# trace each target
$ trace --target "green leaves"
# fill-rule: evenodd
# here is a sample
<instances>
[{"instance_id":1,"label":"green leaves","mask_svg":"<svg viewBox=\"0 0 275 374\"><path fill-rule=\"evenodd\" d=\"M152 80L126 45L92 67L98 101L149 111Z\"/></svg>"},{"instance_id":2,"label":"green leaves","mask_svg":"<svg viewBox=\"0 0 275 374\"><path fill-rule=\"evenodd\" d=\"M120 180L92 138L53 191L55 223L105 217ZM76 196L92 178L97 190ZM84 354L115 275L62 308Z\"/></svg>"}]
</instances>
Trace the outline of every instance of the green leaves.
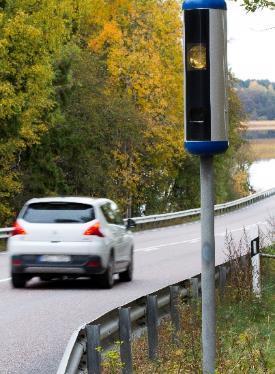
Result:
<instances>
[{"instance_id":1,"label":"green leaves","mask_svg":"<svg viewBox=\"0 0 275 374\"><path fill-rule=\"evenodd\" d=\"M0 14L0 193L1 200L0 217L2 225L25 200L34 196L64 194L107 196L119 202L125 214L138 216L141 206L146 206L146 214L191 208L199 205L199 170L198 159L187 155L183 148L183 77L180 6L178 0L154 1L134 0L84 0L80 2L73 0L7 0ZM219 158L217 177L218 182L217 195L219 201L244 194L247 190L245 165L247 156L241 151L242 144L239 133L239 124L243 116L237 97L231 94L231 128L230 133L231 149L226 157Z\"/></svg>"},{"instance_id":2,"label":"green leaves","mask_svg":"<svg viewBox=\"0 0 275 374\"><path fill-rule=\"evenodd\" d=\"M34 2L30 0L23 1L8 1L2 13L0 29L0 111L0 162L1 166L0 181L1 190L8 199L3 200L3 219L10 214L9 201L20 190L19 176L22 153L39 142L41 137L55 122L55 112L57 104L55 98L55 89L53 82L55 74L54 63L62 48L67 42L71 32L71 21L67 18L71 14L72 6L70 1L53 1ZM64 11L68 5L68 12Z\"/></svg>"},{"instance_id":3,"label":"green leaves","mask_svg":"<svg viewBox=\"0 0 275 374\"><path fill-rule=\"evenodd\" d=\"M264 0L243 0L242 3L242 5L247 11L254 12L259 9L267 8L274 9L275 9L275 3L274 1Z\"/></svg>"}]
</instances>

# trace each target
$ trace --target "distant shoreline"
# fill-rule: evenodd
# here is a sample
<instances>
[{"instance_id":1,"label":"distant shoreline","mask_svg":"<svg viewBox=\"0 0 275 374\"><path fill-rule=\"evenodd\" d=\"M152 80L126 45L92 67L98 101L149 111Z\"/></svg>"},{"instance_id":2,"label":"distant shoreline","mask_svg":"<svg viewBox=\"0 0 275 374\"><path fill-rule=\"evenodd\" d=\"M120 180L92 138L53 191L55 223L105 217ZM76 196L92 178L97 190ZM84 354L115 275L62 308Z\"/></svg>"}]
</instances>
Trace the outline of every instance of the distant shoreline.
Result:
<instances>
[{"instance_id":1,"label":"distant shoreline","mask_svg":"<svg viewBox=\"0 0 275 374\"><path fill-rule=\"evenodd\" d=\"M250 147L253 159L254 161L259 160L275 159L275 138L263 138L259 139L252 139L248 140L248 143Z\"/></svg>"}]
</instances>

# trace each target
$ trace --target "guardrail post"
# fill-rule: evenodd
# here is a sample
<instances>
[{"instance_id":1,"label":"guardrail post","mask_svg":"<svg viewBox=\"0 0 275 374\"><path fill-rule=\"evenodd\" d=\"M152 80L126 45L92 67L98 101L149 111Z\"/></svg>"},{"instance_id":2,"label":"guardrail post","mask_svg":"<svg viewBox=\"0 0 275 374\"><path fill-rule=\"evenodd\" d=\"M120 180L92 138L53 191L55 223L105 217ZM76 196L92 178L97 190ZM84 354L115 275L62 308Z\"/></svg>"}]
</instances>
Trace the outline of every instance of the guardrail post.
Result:
<instances>
[{"instance_id":1,"label":"guardrail post","mask_svg":"<svg viewBox=\"0 0 275 374\"><path fill-rule=\"evenodd\" d=\"M257 298L261 296L261 292L260 271L260 248L259 235L258 237L251 241L251 253L252 273L252 280L253 292Z\"/></svg>"},{"instance_id":2,"label":"guardrail post","mask_svg":"<svg viewBox=\"0 0 275 374\"><path fill-rule=\"evenodd\" d=\"M158 315L157 296L155 295L148 295L147 298L147 323L148 337L149 359L153 360L156 359L157 355L158 341L158 332L157 328L158 324Z\"/></svg>"},{"instance_id":3,"label":"guardrail post","mask_svg":"<svg viewBox=\"0 0 275 374\"><path fill-rule=\"evenodd\" d=\"M100 325L87 325L86 327L87 341L87 362L88 374L100 374L101 372L101 363L100 342Z\"/></svg>"},{"instance_id":4,"label":"guardrail post","mask_svg":"<svg viewBox=\"0 0 275 374\"><path fill-rule=\"evenodd\" d=\"M131 374L133 370L132 369L132 361L131 338L131 327L130 312L130 308L119 308L119 325L120 347L120 354L121 360L123 364L122 373L125 374Z\"/></svg>"},{"instance_id":5,"label":"guardrail post","mask_svg":"<svg viewBox=\"0 0 275 374\"><path fill-rule=\"evenodd\" d=\"M220 267L219 265L219 283L220 297L223 298L225 289L226 279L226 267L221 265Z\"/></svg>"},{"instance_id":6,"label":"guardrail post","mask_svg":"<svg viewBox=\"0 0 275 374\"><path fill-rule=\"evenodd\" d=\"M172 337L174 343L177 343L177 332L179 331L180 327L180 320L178 307L179 301L179 286L170 286L170 309L172 325L173 326Z\"/></svg>"},{"instance_id":7,"label":"guardrail post","mask_svg":"<svg viewBox=\"0 0 275 374\"><path fill-rule=\"evenodd\" d=\"M199 294L199 283L198 278L192 278L190 279L191 291L191 296L194 300L192 301L196 301L197 298L198 300Z\"/></svg>"},{"instance_id":8,"label":"guardrail post","mask_svg":"<svg viewBox=\"0 0 275 374\"><path fill-rule=\"evenodd\" d=\"M244 269L247 267L248 260L246 255L244 255L240 257L241 265Z\"/></svg>"}]
</instances>

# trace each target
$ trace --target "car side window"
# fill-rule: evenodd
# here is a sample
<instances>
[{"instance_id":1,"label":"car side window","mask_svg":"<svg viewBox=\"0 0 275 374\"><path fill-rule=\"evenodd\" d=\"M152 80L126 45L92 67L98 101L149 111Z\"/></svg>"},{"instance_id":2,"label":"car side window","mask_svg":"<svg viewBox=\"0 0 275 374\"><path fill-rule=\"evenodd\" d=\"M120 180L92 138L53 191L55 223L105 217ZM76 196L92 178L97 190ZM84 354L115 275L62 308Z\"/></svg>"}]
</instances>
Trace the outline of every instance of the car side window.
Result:
<instances>
[{"instance_id":1,"label":"car side window","mask_svg":"<svg viewBox=\"0 0 275 374\"><path fill-rule=\"evenodd\" d=\"M115 224L122 225L124 225L124 222L122 216L118 207L113 201L110 205L111 205L111 210L112 210L115 217Z\"/></svg>"},{"instance_id":2,"label":"car side window","mask_svg":"<svg viewBox=\"0 0 275 374\"><path fill-rule=\"evenodd\" d=\"M115 216L111 209L110 208L110 203L107 203L103 205L102 204L101 209L105 218L108 223L115 224Z\"/></svg>"},{"instance_id":3,"label":"car side window","mask_svg":"<svg viewBox=\"0 0 275 374\"><path fill-rule=\"evenodd\" d=\"M108 223L120 225L124 225L124 223L120 212L116 204L114 203L107 203L103 205L102 204L101 209L102 211L104 216Z\"/></svg>"}]
</instances>

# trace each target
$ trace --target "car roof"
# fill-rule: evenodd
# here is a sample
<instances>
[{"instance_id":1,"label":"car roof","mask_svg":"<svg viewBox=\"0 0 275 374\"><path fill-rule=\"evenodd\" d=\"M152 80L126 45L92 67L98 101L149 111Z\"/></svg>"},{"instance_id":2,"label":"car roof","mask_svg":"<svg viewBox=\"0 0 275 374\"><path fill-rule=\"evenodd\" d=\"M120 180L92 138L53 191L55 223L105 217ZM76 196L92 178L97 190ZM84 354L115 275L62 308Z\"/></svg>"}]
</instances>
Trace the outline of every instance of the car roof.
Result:
<instances>
[{"instance_id":1,"label":"car roof","mask_svg":"<svg viewBox=\"0 0 275 374\"><path fill-rule=\"evenodd\" d=\"M110 202L111 200L104 198L81 197L76 196L59 196L55 197L34 198L27 201L26 204L27 205L34 203L39 203L46 202L44 203L51 202L68 202L79 203L96 205L100 205L107 202Z\"/></svg>"}]
</instances>

